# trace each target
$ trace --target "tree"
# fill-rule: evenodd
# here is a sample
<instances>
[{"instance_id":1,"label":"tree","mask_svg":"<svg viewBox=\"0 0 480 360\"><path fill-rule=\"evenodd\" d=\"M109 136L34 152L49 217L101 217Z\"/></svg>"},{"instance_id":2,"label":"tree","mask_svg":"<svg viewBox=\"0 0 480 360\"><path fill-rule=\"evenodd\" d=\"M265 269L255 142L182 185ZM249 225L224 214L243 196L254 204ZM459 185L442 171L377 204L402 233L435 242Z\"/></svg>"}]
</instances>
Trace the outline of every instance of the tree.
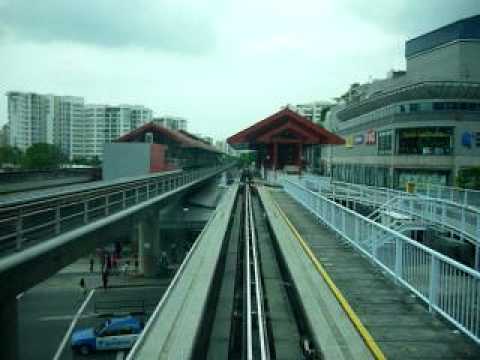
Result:
<instances>
[{"instance_id":1,"label":"tree","mask_svg":"<svg viewBox=\"0 0 480 360\"><path fill-rule=\"evenodd\" d=\"M58 168L62 163L66 161L65 157L60 150L55 145L44 143L38 143L34 144L27 149L23 158L22 164L24 168L31 169L37 169Z\"/></svg>"},{"instance_id":2,"label":"tree","mask_svg":"<svg viewBox=\"0 0 480 360\"><path fill-rule=\"evenodd\" d=\"M466 188L471 189L480 190L480 167L471 167L465 168L460 170L456 180L457 185L462 188Z\"/></svg>"},{"instance_id":3,"label":"tree","mask_svg":"<svg viewBox=\"0 0 480 360\"><path fill-rule=\"evenodd\" d=\"M19 165L21 162L23 153L22 152L19 148L7 145L5 146L1 146L0 149L0 166L5 165L3 164L14 165Z\"/></svg>"}]
</instances>

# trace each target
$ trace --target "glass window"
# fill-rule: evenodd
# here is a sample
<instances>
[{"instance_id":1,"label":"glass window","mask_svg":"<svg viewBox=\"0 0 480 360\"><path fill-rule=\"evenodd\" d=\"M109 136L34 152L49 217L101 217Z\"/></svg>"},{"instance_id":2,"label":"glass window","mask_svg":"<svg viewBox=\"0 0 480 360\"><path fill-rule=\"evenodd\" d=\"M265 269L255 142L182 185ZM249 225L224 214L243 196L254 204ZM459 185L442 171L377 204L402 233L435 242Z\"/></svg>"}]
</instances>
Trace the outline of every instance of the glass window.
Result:
<instances>
[{"instance_id":1,"label":"glass window","mask_svg":"<svg viewBox=\"0 0 480 360\"><path fill-rule=\"evenodd\" d=\"M409 111L412 112L418 112L420 109L420 107L418 103L413 103L409 104Z\"/></svg>"},{"instance_id":2,"label":"glass window","mask_svg":"<svg viewBox=\"0 0 480 360\"><path fill-rule=\"evenodd\" d=\"M453 128L444 127L438 128L432 127L430 128L412 128L402 129L398 130L399 142L398 154L429 155L451 155L453 144Z\"/></svg>"},{"instance_id":3,"label":"glass window","mask_svg":"<svg viewBox=\"0 0 480 360\"><path fill-rule=\"evenodd\" d=\"M393 133L390 129L389 131L383 131L378 133L378 153L381 154L388 154L392 153L393 143Z\"/></svg>"}]
</instances>

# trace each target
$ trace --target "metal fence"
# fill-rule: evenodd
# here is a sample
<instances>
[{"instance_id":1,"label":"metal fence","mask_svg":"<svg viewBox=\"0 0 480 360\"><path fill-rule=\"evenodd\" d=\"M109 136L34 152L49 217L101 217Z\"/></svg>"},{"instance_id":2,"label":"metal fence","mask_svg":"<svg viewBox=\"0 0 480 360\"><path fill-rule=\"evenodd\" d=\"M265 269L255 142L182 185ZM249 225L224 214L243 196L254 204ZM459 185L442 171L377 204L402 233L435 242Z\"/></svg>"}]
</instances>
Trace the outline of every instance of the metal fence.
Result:
<instances>
[{"instance_id":1,"label":"metal fence","mask_svg":"<svg viewBox=\"0 0 480 360\"><path fill-rule=\"evenodd\" d=\"M198 170L185 171L155 176L149 176L142 180L129 181L109 187L81 191L58 197L47 198L22 204L16 204L11 206L5 205L0 208L0 254L7 254L13 251L19 251L28 246L77 228L135 205L198 180L211 176L229 167L230 166L216 167Z\"/></svg>"},{"instance_id":2,"label":"metal fence","mask_svg":"<svg viewBox=\"0 0 480 360\"><path fill-rule=\"evenodd\" d=\"M480 209L437 197L432 197L416 193L409 193L388 188L374 187L343 182L331 181L327 178L308 175L303 177L287 177L291 181L302 184L309 189L315 191L322 193L328 193L335 199L351 200L376 206L382 206L388 203L388 209L394 211L398 211L420 219L426 223L433 223L456 234L462 239L466 240L474 244L478 247L480 243ZM477 254L476 268L479 269L478 258Z\"/></svg>"},{"instance_id":3,"label":"metal fence","mask_svg":"<svg viewBox=\"0 0 480 360\"><path fill-rule=\"evenodd\" d=\"M432 184L417 183L416 186L416 191L429 197L434 198L442 199L446 200L464 205L475 207L480 209L480 191L476 190L458 188Z\"/></svg>"},{"instance_id":4,"label":"metal fence","mask_svg":"<svg viewBox=\"0 0 480 360\"><path fill-rule=\"evenodd\" d=\"M430 311L436 311L480 345L480 273L422 245L407 237L367 218L331 200L320 194L312 192L300 184L284 178L282 181L285 191L305 207L324 223L364 254L389 274L398 282L413 292L429 306Z\"/></svg>"}]
</instances>

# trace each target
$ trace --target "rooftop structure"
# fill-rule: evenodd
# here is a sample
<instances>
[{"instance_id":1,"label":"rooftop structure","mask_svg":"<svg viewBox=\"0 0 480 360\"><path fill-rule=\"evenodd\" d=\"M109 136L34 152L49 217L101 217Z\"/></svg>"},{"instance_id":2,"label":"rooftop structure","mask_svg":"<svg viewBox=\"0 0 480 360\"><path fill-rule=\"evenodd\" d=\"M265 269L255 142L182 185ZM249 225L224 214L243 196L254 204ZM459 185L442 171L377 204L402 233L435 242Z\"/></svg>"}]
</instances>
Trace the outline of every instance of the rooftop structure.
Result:
<instances>
[{"instance_id":1,"label":"rooftop structure","mask_svg":"<svg viewBox=\"0 0 480 360\"><path fill-rule=\"evenodd\" d=\"M300 168L307 164L311 161L310 155L313 150L313 145L326 144L344 144L343 139L310 121L296 112L287 107L227 139L228 143L236 148L243 149L257 150L257 166L274 169L282 169L286 166L295 166Z\"/></svg>"}]
</instances>

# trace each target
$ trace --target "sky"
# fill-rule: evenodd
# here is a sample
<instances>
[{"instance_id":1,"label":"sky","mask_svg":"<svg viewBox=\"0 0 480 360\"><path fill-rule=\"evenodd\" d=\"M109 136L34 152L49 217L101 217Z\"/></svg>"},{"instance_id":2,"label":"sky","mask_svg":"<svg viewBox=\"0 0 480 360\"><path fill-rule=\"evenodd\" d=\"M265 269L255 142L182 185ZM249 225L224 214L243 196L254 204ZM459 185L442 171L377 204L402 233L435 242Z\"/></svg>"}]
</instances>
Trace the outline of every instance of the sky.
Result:
<instances>
[{"instance_id":1,"label":"sky","mask_svg":"<svg viewBox=\"0 0 480 360\"><path fill-rule=\"evenodd\" d=\"M86 103L126 104L142 104L152 109L155 115L170 114L187 118L189 131L223 139L279 110L283 105L322 100L331 100L346 91L351 83L385 77L390 69L404 69L404 44L407 40L459 19L480 14L479 0L239 0L84 0L80 1L60 0L0 0L0 126L7 121L7 98L3 94L10 90L67 95L84 96Z\"/></svg>"}]
</instances>

